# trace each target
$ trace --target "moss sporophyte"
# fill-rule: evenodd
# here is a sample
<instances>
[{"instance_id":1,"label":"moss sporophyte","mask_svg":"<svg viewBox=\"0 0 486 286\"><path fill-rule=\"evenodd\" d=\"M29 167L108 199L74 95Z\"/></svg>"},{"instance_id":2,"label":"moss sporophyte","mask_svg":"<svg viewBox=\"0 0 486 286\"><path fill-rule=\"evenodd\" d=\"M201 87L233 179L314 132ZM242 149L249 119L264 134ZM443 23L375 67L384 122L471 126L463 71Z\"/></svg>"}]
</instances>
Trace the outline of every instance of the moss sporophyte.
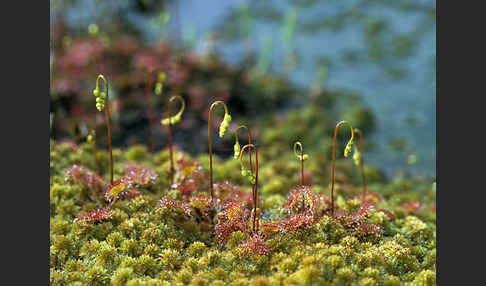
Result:
<instances>
[{"instance_id":1,"label":"moss sporophyte","mask_svg":"<svg viewBox=\"0 0 486 286\"><path fill-rule=\"evenodd\" d=\"M111 132L110 109L109 92L109 88L108 83L104 76L100 74L97 78L96 82L96 86L93 93L96 98L96 106L97 110L101 112L105 109L105 114L107 126L108 140L109 149L110 163L110 183L113 183L113 162L112 147ZM100 91L99 84L100 78L104 82L105 88L105 92ZM106 110L105 107L106 105Z\"/></svg>"},{"instance_id":2,"label":"moss sporophyte","mask_svg":"<svg viewBox=\"0 0 486 286\"><path fill-rule=\"evenodd\" d=\"M300 179L300 185L304 186L304 161L308 159L308 154L304 154L303 149L302 143L298 141L296 142L295 142L293 147L294 153L301 162ZM297 147L301 148L300 149L300 153L301 154L297 153Z\"/></svg>"},{"instance_id":3,"label":"moss sporophyte","mask_svg":"<svg viewBox=\"0 0 486 286\"><path fill-rule=\"evenodd\" d=\"M239 156L240 160L241 172L242 176L248 176L249 181L252 185L252 194L253 208L252 213L253 221L253 225L252 229L253 233L258 232L258 218L260 212L258 208L258 151L254 144L247 144L242 148ZM248 148L252 148L255 152L255 174L253 174L253 170L252 166L248 171L245 167L243 163L243 152ZM249 156L251 159L251 153L248 149Z\"/></svg>"},{"instance_id":4,"label":"moss sporophyte","mask_svg":"<svg viewBox=\"0 0 486 286\"><path fill-rule=\"evenodd\" d=\"M212 203L214 206L214 190L213 181L212 152L212 137L211 126L212 112L215 106L221 103L224 107L225 112L223 120L220 125L219 132L219 137L222 138L225 134L228 127L232 119L228 112L228 108L224 102L218 100L211 104L208 113L208 140L209 156L210 160L209 165L210 174L209 175L209 185Z\"/></svg>"},{"instance_id":5,"label":"moss sporophyte","mask_svg":"<svg viewBox=\"0 0 486 286\"><path fill-rule=\"evenodd\" d=\"M168 106L168 118L162 119L161 122L162 125L167 125L169 130L169 141L170 163L170 171L169 169L170 185L172 186L174 179L174 174L175 170L174 169L173 148L172 125L178 123L180 120L185 108L185 101L181 96L177 95L173 96L169 99ZM178 100L181 104L180 109L176 115L172 116L172 105L175 100Z\"/></svg>"},{"instance_id":6,"label":"moss sporophyte","mask_svg":"<svg viewBox=\"0 0 486 286\"><path fill-rule=\"evenodd\" d=\"M350 129L351 134L351 138L350 139L346 145L344 152L344 157L348 157L352 150L353 143L354 137L354 130L350 123L344 120L339 122L338 123L335 128L334 132L333 143L332 164L331 169L331 216L334 217L334 194L335 172L335 156L336 150L337 132L340 126L344 124L348 125Z\"/></svg>"}]
</instances>

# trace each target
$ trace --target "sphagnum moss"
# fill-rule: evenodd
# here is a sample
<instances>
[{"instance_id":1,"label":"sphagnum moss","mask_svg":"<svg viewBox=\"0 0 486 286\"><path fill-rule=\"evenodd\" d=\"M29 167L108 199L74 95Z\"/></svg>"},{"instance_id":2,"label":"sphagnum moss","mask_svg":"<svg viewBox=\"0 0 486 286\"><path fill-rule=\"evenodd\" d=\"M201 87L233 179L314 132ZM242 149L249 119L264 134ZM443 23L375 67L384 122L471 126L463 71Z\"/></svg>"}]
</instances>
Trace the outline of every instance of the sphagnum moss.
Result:
<instances>
[{"instance_id":1,"label":"sphagnum moss","mask_svg":"<svg viewBox=\"0 0 486 286\"><path fill-rule=\"evenodd\" d=\"M156 168L159 182L150 188L140 188L142 194L134 198L121 198L113 203L112 216L108 220L85 224L73 221L78 214L96 209L96 202L92 200L78 183L64 180L67 169L77 162L74 157L61 155L73 152L73 147L63 143L56 143L51 150L53 177L51 187L50 254L51 280L53 285L228 285L273 285L277 282L286 285L435 285L435 218L429 213L434 212L435 190L431 183L414 179L407 181L409 192L403 193L403 179L384 184L375 182L369 188L382 194L374 209L369 210L369 223L378 224L384 231L379 235L358 235L354 230L342 226L339 221L323 214L313 225L291 231L269 234L265 243L271 248L271 253L260 255L246 255L241 245L246 241L245 234L239 231L233 233L222 248L215 237L196 220L183 219L179 214L158 209L157 202L164 194L168 181L165 169ZM160 151L151 156L138 156L137 163L143 166L154 167L170 159L166 151ZM283 195L263 193L260 199L263 203L272 196L281 196L271 206L276 209L266 209L261 215L266 221L271 213L274 219L280 219ZM123 176L123 166L131 161L133 152L131 148L125 151L113 150L117 157L114 167L118 176ZM224 160L216 176L238 178L238 169L224 166L234 166L233 160ZM337 198L343 198L340 206L345 209L356 210L355 202L341 191ZM403 208L403 204L414 200L423 196L422 208ZM91 166L96 166L94 156L82 145L76 150L94 162L86 162ZM322 201L324 189L314 188L315 196ZM176 152L175 157L193 161L188 155ZM270 163L262 166L262 174L275 165ZM309 160L307 169L314 169L317 162ZM355 193L360 193L360 186L352 187ZM281 180L279 175L275 172L275 180ZM252 226L248 219L246 229ZM290 180L286 185L296 184Z\"/></svg>"}]
</instances>

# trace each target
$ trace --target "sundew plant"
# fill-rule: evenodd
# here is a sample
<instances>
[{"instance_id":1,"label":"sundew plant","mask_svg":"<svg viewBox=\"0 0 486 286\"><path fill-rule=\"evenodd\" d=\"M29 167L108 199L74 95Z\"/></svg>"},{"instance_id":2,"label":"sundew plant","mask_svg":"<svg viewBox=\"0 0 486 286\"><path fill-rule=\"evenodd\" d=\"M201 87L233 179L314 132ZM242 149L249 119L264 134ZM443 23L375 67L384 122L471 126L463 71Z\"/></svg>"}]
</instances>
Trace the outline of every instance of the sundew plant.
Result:
<instances>
[{"instance_id":1,"label":"sundew plant","mask_svg":"<svg viewBox=\"0 0 486 286\"><path fill-rule=\"evenodd\" d=\"M167 6L141 0L133 10L141 16L151 11L160 36L157 43L145 44L128 28L131 22L91 25L84 36L80 30L56 39L55 49L60 58L53 65L56 72L51 99L55 107L51 114L50 165L50 232L49 259L50 285L413 285L436 285L436 184L433 178L409 174L390 176L374 165L370 153L385 143L372 140L376 120L357 95L319 85L318 90L299 87L286 78L299 67L297 34L307 15L295 7L284 10L280 30L283 37L282 72L270 69L272 51L267 48L263 67L250 54L246 62L229 65L217 54L218 35L208 35L202 52L178 45L165 36L174 24L187 39L187 29L179 26ZM253 8L245 7L238 10L231 30L246 37L245 52L252 54ZM120 3L118 13L129 8Z\"/></svg>"}]
</instances>

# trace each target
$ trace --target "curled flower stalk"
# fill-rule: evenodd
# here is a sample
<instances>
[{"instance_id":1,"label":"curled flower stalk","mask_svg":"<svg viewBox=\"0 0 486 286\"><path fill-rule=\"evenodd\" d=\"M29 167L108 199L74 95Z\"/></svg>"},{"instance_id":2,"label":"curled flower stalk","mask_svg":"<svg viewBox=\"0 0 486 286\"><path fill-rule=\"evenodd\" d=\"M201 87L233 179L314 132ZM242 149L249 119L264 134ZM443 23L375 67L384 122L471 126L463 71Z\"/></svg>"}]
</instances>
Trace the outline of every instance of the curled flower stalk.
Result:
<instances>
[{"instance_id":1,"label":"curled flower stalk","mask_svg":"<svg viewBox=\"0 0 486 286\"><path fill-rule=\"evenodd\" d=\"M176 96L172 96L169 100L168 107L168 115L169 117L162 120L161 119L161 124L163 125L167 125L169 130L169 142L170 162L170 185L174 184L173 183L174 173L173 146L172 131L172 125L178 123L180 120L185 108L185 101L181 96L177 95ZM181 107L179 111L176 115L172 116L172 105L175 100L179 100L181 104Z\"/></svg>"},{"instance_id":2,"label":"curled flower stalk","mask_svg":"<svg viewBox=\"0 0 486 286\"><path fill-rule=\"evenodd\" d=\"M358 152L356 147L354 152L353 157L355 165L359 165L360 169L360 175L361 173L363 191L362 195L362 199L363 203L365 200L365 196L367 191L366 178L365 179L364 164L363 156L364 152L364 137L362 131L356 128L353 131L359 134L359 150Z\"/></svg>"},{"instance_id":3,"label":"curled flower stalk","mask_svg":"<svg viewBox=\"0 0 486 286\"><path fill-rule=\"evenodd\" d=\"M225 112L224 117L219 129L219 137L222 138L225 134L231 120L231 116L229 115L228 110L226 104L222 101L215 101L210 107L208 114L208 143L210 163L209 165L210 169L209 182L210 191L212 203L214 204L214 191L213 180L212 157L212 145L211 126L212 112L215 106L221 103L224 107Z\"/></svg>"},{"instance_id":4,"label":"curled flower stalk","mask_svg":"<svg viewBox=\"0 0 486 286\"><path fill-rule=\"evenodd\" d=\"M303 149L303 147L300 141L296 141L293 147L294 153L301 162L300 182L300 183L303 187L304 183L304 161L308 159L308 154L304 154ZM298 153L297 152L297 145L300 149L300 154Z\"/></svg>"},{"instance_id":5,"label":"curled flower stalk","mask_svg":"<svg viewBox=\"0 0 486 286\"><path fill-rule=\"evenodd\" d=\"M347 144L346 145L344 152L344 157L348 157L352 150L352 148L354 141L354 130L350 123L344 120L338 123L335 128L333 142L333 153L332 157L331 176L331 216L334 217L334 194L335 172L335 163L336 143L337 131L341 125L345 124L349 126L351 133L351 137Z\"/></svg>"},{"instance_id":6,"label":"curled flower stalk","mask_svg":"<svg viewBox=\"0 0 486 286\"><path fill-rule=\"evenodd\" d=\"M259 217L258 200L258 152L256 147L252 144L246 144L241 150L239 158L240 158L240 163L242 171L242 176L248 176L249 181L252 185L252 193L253 209L252 213L253 217L253 221L252 230L254 234L258 229L258 222L257 217ZM248 149L250 158L251 154L249 147L253 149L255 153L255 173L253 176L253 167L249 170L244 167L243 160L243 154L246 149Z\"/></svg>"},{"instance_id":7,"label":"curled flower stalk","mask_svg":"<svg viewBox=\"0 0 486 286\"><path fill-rule=\"evenodd\" d=\"M97 110L101 112L105 109L105 115L107 124L108 140L110 159L110 183L113 183L113 160L112 151L111 128L110 114L109 93L109 88L108 83L104 76L100 74L97 78L96 82L96 86L93 93L96 98L96 106ZM100 91L99 84L100 78L104 82L105 88L105 92ZM106 110L105 108L106 104Z\"/></svg>"}]
</instances>

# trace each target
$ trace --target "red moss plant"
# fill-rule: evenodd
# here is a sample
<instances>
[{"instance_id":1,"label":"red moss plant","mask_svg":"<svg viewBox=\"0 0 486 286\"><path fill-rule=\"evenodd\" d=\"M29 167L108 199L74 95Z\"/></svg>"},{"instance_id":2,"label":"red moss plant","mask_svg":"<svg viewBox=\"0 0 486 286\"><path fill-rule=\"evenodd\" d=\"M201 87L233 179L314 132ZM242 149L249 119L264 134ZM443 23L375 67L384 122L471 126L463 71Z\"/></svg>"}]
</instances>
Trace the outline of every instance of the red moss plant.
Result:
<instances>
[{"instance_id":1,"label":"red moss plant","mask_svg":"<svg viewBox=\"0 0 486 286\"><path fill-rule=\"evenodd\" d=\"M352 146L354 142L354 130L350 123L344 120L338 123L335 128L333 142L332 167L331 165L331 217L335 218L334 217L334 197L335 169L335 159L337 135L338 128L342 125L345 124L349 126L351 133L351 137L347 144L346 145L344 152L344 156L347 158L352 150Z\"/></svg>"},{"instance_id":2,"label":"red moss plant","mask_svg":"<svg viewBox=\"0 0 486 286\"><path fill-rule=\"evenodd\" d=\"M293 147L294 153L301 162L300 179L300 185L304 186L304 162L307 158L308 160L308 155L303 153L303 147L300 141L296 141ZM300 149L300 154L297 153L297 145Z\"/></svg>"},{"instance_id":3,"label":"red moss plant","mask_svg":"<svg viewBox=\"0 0 486 286\"><path fill-rule=\"evenodd\" d=\"M212 203L214 208L214 191L213 180L212 157L212 137L211 126L212 112L215 106L219 104L223 104L225 112L224 117L219 129L219 137L222 138L225 134L231 120L232 119L228 112L227 105L222 101L218 100L211 104L208 113L208 137L209 159L210 157L209 168L210 172L209 177L209 185Z\"/></svg>"},{"instance_id":4,"label":"red moss plant","mask_svg":"<svg viewBox=\"0 0 486 286\"><path fill-rule=\"evenodd\" d=\"M259 232L258 232L256 233L255 233L251 236L243 243L238 246L239 248L243 250L243 253L249 255L249 254L258 255L267 255L271 253L271 247L267 244L265 242L266 238L264 234Z\"/></svg>"},{"instance_id":5,"label":"red moss plant","mask_svg":"<svg viewBox=\"0 0 486 286\"><path fill-rule=\"evenodd\" d=\"M100 74L97 78L96 82L96 86L93 93L96 98L96 108L101 112L105 108L105 113L107 126L108 140L110 159L110 183L113 183L113 164L112 147L111 132L110 109L109 92L109 88L108 83L104 76ZM104 82L105 86L105 92L100 91L99 86L99 81L100 79ZM106 102L106 110L105 107L105 100Z\"/></svg>"},{"instance_id":6,"label":"red moss plant","mask_svg":"<svg viewBox=\"0 0 486 286\"><path fill-rule=\"evenodd\" d=\"M159 202L160 208L164 209L168 209L173 212L177 213L182 214L188 219L194 219L197 223L205 222L205 228L209 229L211 222L212 224L211 211L211 199L206 196L192 196L187 199L183 201L179 201L171 199L167 197L162 198Z\"/></svg>"},{"instance_id":7,"label":"red moss plant","mask_svg":"<svg viewBox=\"0 0 486 286\"><path fill-rule=\"evenodd\" d=\"M345 227L343 228L351 229L357 232L357 234L362 236L372 234L377 235L381 233L383 229L378 225L365 223L369 215L369 212L374 208L373 204L369 202L364 202L357 211L351 214L347 214L342 210L335 218Z\"/></svg>"},{"instance_id":8,"label":"red moss plant","mask_svg":"<svg viewBox=\"0 0 486 286\"><path fill-rule=\"evenodd\" d=\"M222 246L225 244L233 232L240 231L244 233L248 236L247 232L248 228L247 220L249 219L250 215L249 211L245 208L241 202L234 200L227 200L222 206L222 208L217 217L217 223L215 226L215 233L217 237L219 245Z\"/></svg>"},{"instance_id":9,"label":"red moss plant","mask_svg":"<svg viewBox=\"0 0 486 286\"><path fill-rule=\"evenodd\" d=\"M66 172L66 176L65 180L71 183L77 184L83 188L88 190L88 197L92 200L96 202L100 200L100 195L103 191L106 186L105 180L100 176L91 171L83 166L73 165Z\"/></svg>"},{"instance_id":10,"label":"red moss plant","mask_svg":"<svg viewBox=\"0 0 486 286\"><path fill-rule=\"evenodd\" d=\"M224 245L232 233L236 231L242 231L247 237L246 241L238 245L244 255L267 255L271 253L271 247L264 242L267 240L266 232L259 232L259 218L260 210L258 207L258 151L254 144L246 144L239 153L242 176L247 176L252 185L252 197L253 207L250 215L241 203L233 200L226 201L218 217L218 222L215 227L215 231L218 237L218 241L220 245ZM249 170L245 168L242 160L244 151L248 149L249 156L251 156L250 147L255 151L255 175L253 175L253 168ZM251 231L248 231L248 224L247 222L251 215L253 217L252 222L252 227ZM270 224L266 224L265 230L270 229Z\"/></svg>"},{"instance_id":11,"label":"red moss plant","mask_svg":"<svg viewBox=\"0 0 486 286\"><path fill-rule=\"evenodd\" d=\"M157 174L153 171L146 168L141 165L134 163L129 163L124 166L125 173L120 179L115 181L106 188L104 196L107 202L112 203L116 200L124 198L130 199L135 197L141 194L140 188L145 188L155 184L157 178Z\"/></svg>"},{"instance_id":12,"label":"red moss plant","mask_svg":"<svg viewBox=\"0 0 486 286\"><path fill-rule=\"evenodd\" d=\"M158 177L156 172L136 163L127 163L124 167L125 173L121 180L125 183L131 188L142 188L150 186L150 185L154 185Z\"/></svg>"},{"instance_id":13,"label":"red moss plant","mask_svg":"<svg viewBox=\"0 0 486 286\"><path fill-rule=\"evenodd\" d=\"M77 216L74 221L79 222L83 224L94 223L98 223L102 221L110 219L112 215L112 206L116 200L120 198L122 193L126 190L125 184L120 182L122 181L118 180L108 185L107 190L107 194L109 195L105 197L109 202L107 206L100 208L94 210Z\"/></svg>"},{"instance_id":14,"label":"red moss plant","mask_svg":"<svg viewBox=\"0 0 486 286\"><path fill-rule=\"evenodd\" d=\"M278 225L278 229L282 231L294 231L299 228L304 228L312 225L317 221L318 217L318 209L320 200L317 196L313 194L311 188L308 186L303 186L301 185L291 191L287 200L282 207L287 210L290 216L286 219L281 221Z\"/></svg>"},{"instance_id":15,"label":"red moss plant","mask_svg":"<svg viewBox=\"0 0 486 286\"><path fill-rule=\"evenodd\" d=\"M141 193L137 188L145 187L149 185L154 184L157 177L156 173L143 167L143 166L136 164L127 164L125 167L126 174L120 179L115 181L107 186L106 187L104 193L104 197L108 205L90 212L79 215L75 220L84 224L91 223L97 223L111 218L113 204L118 200L125 198L131 199L141 194ZM79 172L79 169L73 169Z\"/></svg>"},{"instance_id":16,"label":"red moss plant","mask_svg":"<svg viewBox=\"0 0 486 286\"><path fill-rule=\"evenodd\" d=\"M180 191L184 196L190 196L194 192L200 189L204 189L205 185L207 182L207 175L204 171L200 163L196 161L190 162L186 159L187 158L183 156L176 161L180 172L177 173L176 182L174 187Z\"/></svg>"},{"instance_id":17,"label":"red moss plant","mask_svg":"<svg viewBox=\"0 0 486 286\"><path fill-rule=\"evenodd\" d=\"M252 232L254 233L258 232L258 224L259 222L258 218L260 213L260 209L258 207L258 151L255 145L251 144L246 144L241 150L239 158L240 158L241 171L241 175L245 177L248 176L248 179L252 185L252 200L253 204L252 217L253 217ZM247 169L246 168L243 163L243 154L246 149L248 149L249 157L251 157L251 153L249 148L252 148L255 152L255 176L253 173L253 168Z\"/></svg>"},{"instance_id":18,"label":"red moss plant","mask_svg":"<svg viewBox=\"0 0 486 286\"><path fill-rule=\"evenodd\" d=\"M102 208L98 209L97 209L91 212L85 213L80 215L74 219L75 222L79 222L83 224L93 223L97 223L102 221L104 220L108 220L112 215L112 210L111 206L110 206Z\"/></svg>"},{"instance_id":19,"label":"red moss plant","mask_svg":"<svg viewBox=\"0 0 486 286\"><path fill-rule=\"evenodd\" d=\"M169 99L168 108L168 118L161 120L161 125L167 125L169 130L169 141L170 163L170 168L169 173L170 183L171 187L174 182L174 175L175 171L174 167L173 150L172 127L172 125L179 122L184 111L185 107L185 101L181 96L177 95L173 96ZM179 111L176 115L172 116L172 104L175 100L179 100L181 104L181 107Z\"/></svg>"}]
</instances>

